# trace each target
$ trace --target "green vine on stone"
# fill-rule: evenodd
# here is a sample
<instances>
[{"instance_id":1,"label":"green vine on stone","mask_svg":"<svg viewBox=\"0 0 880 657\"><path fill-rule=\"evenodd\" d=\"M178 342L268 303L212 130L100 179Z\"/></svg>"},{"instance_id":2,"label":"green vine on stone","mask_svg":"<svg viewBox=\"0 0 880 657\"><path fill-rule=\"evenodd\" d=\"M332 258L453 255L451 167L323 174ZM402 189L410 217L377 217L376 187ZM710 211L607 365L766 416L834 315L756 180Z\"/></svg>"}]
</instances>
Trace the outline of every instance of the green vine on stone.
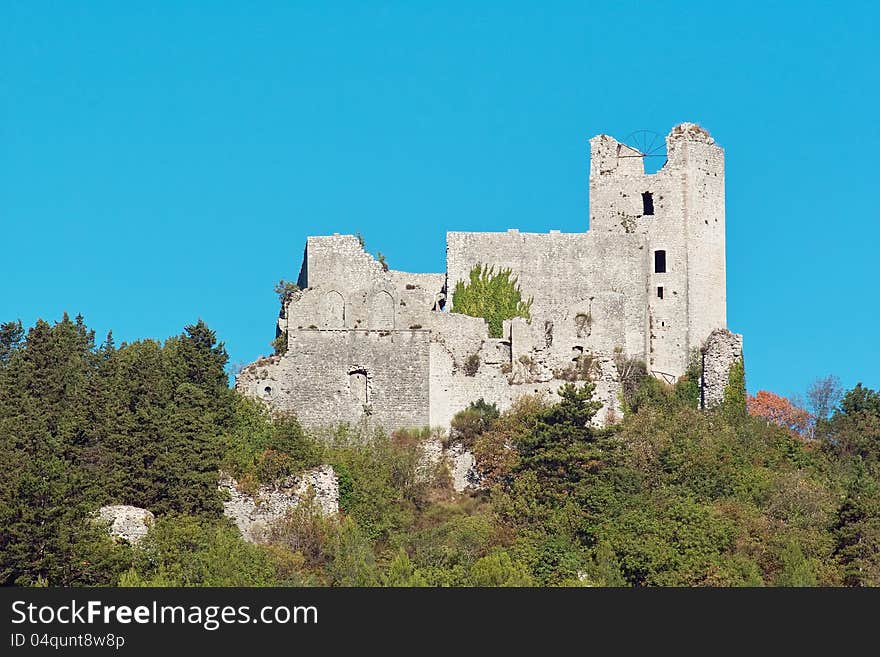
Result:
<instances>
[{"instance_id":1,"label":"green vine on stone","mask_svg":"<svg viewBox=\"0 0 880 657\"><path fill-rule=\"evenodd\" d=\"M534 298L523 301L518 279L509 268L495 271L495 267L478 264L471 269L468 282L458 281L454 290L452 299L454 312L487 319L490 337L501 338L504 320L519 317L531 320L530 310Z\"/></svg>"}]
</instances>

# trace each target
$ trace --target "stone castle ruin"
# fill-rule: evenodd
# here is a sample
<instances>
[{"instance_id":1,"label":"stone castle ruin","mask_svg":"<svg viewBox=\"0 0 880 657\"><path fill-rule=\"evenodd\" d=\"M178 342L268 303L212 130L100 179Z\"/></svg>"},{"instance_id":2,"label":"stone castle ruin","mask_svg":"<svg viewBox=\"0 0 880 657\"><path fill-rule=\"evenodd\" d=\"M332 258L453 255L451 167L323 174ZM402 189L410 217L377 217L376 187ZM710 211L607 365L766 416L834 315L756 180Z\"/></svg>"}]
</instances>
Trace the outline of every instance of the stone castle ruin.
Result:
<instances>
[{"instance_id":1,"label":"stone castle ruin","mask_svg":"<svg viewBox=\"0 0 880 657\"><path fill-rule=\"evenodd\" d=\"M597 420L605 422L622 416L620 389L627 362L643 361L651 374L672 383L685 372L694 353L701 353L703 407L721 402L730 367L742 357L742 338L726 330L724 152L703 128L684 122L666 136L667 162L656 174L645 174L642 153L604 134L591 139L589 230L582 233L448 232L446 273L409 273L392 270L365 252L358 237L350 235L308 237L297 290L290 296L278 322L278 330L287 336L287 353L258 360L240 372L236 388L281 409L292 411L308 426L368 420L386 428L448 425L455 413L481 398L504 409L525 393L552 396L565 381L591 378L604 409ZM456 313L450 295L458 281L466 281L475 265L509 268L518 279L524 299L532 298L531 317L505 320L501 338L490 337L486 320Z\"/></svg>"}]
</instances>

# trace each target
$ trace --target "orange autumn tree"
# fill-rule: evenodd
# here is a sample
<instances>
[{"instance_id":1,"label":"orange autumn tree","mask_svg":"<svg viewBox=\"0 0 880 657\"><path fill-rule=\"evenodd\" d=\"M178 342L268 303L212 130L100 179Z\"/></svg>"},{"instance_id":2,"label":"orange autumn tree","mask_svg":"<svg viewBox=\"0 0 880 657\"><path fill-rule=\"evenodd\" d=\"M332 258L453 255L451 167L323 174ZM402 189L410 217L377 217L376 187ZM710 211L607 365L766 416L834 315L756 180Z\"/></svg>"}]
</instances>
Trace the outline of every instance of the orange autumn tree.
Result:
<instances>
[{"instance_id":1,"label":"orange autumn tree","mask_svg":"<svg viewBox=\"0 0 880 657\"><path fill-rule=\"evenodd\" d=\"M750 415L763 418L781 427L785 428L802 437L808 437L813 419L810 413L797 405L787 398L765 390L761 390L754 396L747 396L747 410Z\"/></svg>"}]
</instances>

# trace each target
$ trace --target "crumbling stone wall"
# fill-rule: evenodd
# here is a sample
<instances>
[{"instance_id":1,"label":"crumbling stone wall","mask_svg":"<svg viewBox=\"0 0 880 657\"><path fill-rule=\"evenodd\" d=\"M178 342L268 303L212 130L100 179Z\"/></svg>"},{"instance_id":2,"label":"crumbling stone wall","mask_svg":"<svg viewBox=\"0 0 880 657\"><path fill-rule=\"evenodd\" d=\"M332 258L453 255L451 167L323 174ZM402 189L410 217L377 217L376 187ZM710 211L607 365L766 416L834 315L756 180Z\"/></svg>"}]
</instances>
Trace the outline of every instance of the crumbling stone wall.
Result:
<instances>
[{"instance_id":1,"label":"crumbling stone wall","mask_svg":"<svg viewBox=\"0 0 880 657\"><path fill-rule=\"evenodd\" d=\"M448 469L453 489L459 493L469 490L477 490L483 488L483 481L473 453L468 450L461 444L457 443L445 448L440 436L434 435L423 444L419 468L422 473L430 473L436 466L443 464Z\"/></svg>"},{"instance_id":2,"label":"crumbling stone wall","mask_svg":"<svg viewBox=\"0 0 880 657\"><path fill-rule=\"evenodd\" d=\"M489 264L501 268L510 268L517 277L525 298L532 298L532 324L556 320L560 310L580 306L589 308L590 300L609 292L619 294L623 304L620 315L624 326L624 336L618 335L616 327L608 328L597 321L594 326L597 336L608 330L611 339L634 355L642 355L645 351L647 293L645 282L647 263L647 251L642 237L634 235L599 235L592 233L521 233L517 229L501 233L475 233L447 232L447 256L448 290L451 298L457 281L467 281L471 270L476 264Z\"/></svg>"},{"instance_id":3,"label":"crumbling stone wall","mask_svg":"<svg viewBox=\"0 0 880 657\"><path fill-rule=\"evenodd\" d=\"M514 401L525 395L532 395L551 403L558 399L556 392L565 381L554 376L553 370L532 360L528 365L518 361L509 365L482 361L474 375L467 375L456 369L452 356L442 343L431 342L430 389L430 426L448 427L455 414L478 399L495 404L503 411L511 407ZM602 425L610 418L622 418L622 412L619 395L620 381L612 356L597 356L593 382L597 385L593 396L603 404L603 410L596 416L596 424Z\"/></svg>"},{"instance_id":4,"label":"crumbling stone wall","mask_svg":"<svg viewBox=\"0 0 880 657\"><path fill-rule=\"evenodd\" d=\"M712 331L706 341L702 354L703 371L701 389L701 406L705 409L710 409L722 403L724 399L725 390L729 384L731 368L743 360L743 339L742 335L735 334L726 329L717 329Z\"/></svg>"},{"instance_id":5,"label":"crumbling stone wall","mask_svg":"<svg viewBox=\"0 0 880 657\"><path fill-rule=\"evenodd\" d=\"M445 307L446 301L445 287L446 283L446 275L434 273L412 273L389 270L390 279L399 299L397 312L399 317L398 325L402 328L410 328L413 324L421 323L425 316L426 311L441 310Z\"/></svg>"},{"instance_id":6,"label":"crumbling stone wall","mask_svg":"<svg viewBox=\"0 0 880 657\"><path fill-rule=\"evenodd\" d=\"M352 290L372 285L381 286L388 282L390 275L376 259L366 252L356 236L335 234L331 236L308 236L303 266L299 282L301 288L313 287L319 284L327 289Z\"/></svg>"},{"instance_id":7,"label":"crumbling stone wall","mask_svg":"<svg viewBox=\"0 0 880 657\"><path fill-rule=\"evenodd\" d=\"M260 361L245 368L237 378L236 388L245 393L264 400L279 409L294 412L305 425L347 422L354 423L367 419L386 427L423 426L429 423L429 347L431 336L428 330L383 331L373 330L292 330L289 335L288 357Z\"/></svg>"},{"instance_id":8,"label":"crumbling stone wall","mask_svg":"<svg viewBox=\"0 0 880 657\"><path fill-rule=\"evenodd\" d=\"M590 209L590 233L643 235L649 256L643 279L647 283L649 323L646 348L649 369L676 378L687 368L688 354L700 345L712 329L726 326L724 152L703 128L691 123L683 123L673 128L666 138L667 162L656 174L644 174L643 159L635 157L632 149L604 134L591 139ZM658 271L653 258L659 250L665 254L665 271ZM650 195L650 204L645 201L645 194Z\"/></svg>"},{"instance_id":9,"label":"crumbling stone wall","mask_svg":"<svg viewBox=\"0 0 880 657\"><path fill-rule=\"evenodd\" d=\"M442 344L452 356L455 370L461 370L470 356L480 354L486 341L489 340L488 325L485 319L452 313L441 312L432 314L425 320L425 326L432 331L432 341Z\"/></svg>"},{"instance_id":10,"label":"crumbling stone wall","mask_svg":"<svg viewBox=\"0 0 880 657\"><path fill-rule=\"evenodd\" d=\"M387 330L420 328L427 313L445 305L445 275L402 272L384 268L372 255L365 252L357 236L336 234L332 236L308 238L304 260L299 280L301 291L291 295L283 320L279 324L282 330L295 331L307 329L338 329Z\"/></svg>"},{"instance_id":11,"label":"crumbling stone wall","mask_svg":"<svg viewBox=\"0 0 880 657\"><path fill-rule=\"evenodd\" d=\"M339 489L338 478L331 465L323 465L296 476L288 477L272 485L261 486L253 495L240 491L238 482L228 476L220 479L219 488L228 496L224 503L224 514L234 522L245 539L252 542L261 542L266 540L268 531L272 524L282 519L288 512L301 504L304 499L312 498L317 511L326 516L336 515L339 509Z\"/></svg>"},{"instance_id":12,"label":"crumbling stone wall","mask_svg":"<svg viewBox=\"0 0 880 657\"><path fill-rule=\"evenodd\" d=\"M306 425L367 420L388 428L424 425L447 426L454 414L480 397L504 410L523 394L537 394L552 400L563 381L590 378L604 407L596 421L608 421L621 416L615 352L645 361L650 371L670 383L685 371L692 348L700 346L711 330L726 326L724 246L724 152L703 129L693 124L680 124L666 136L668 161L656 174L646 174L640 153L604 134L591 139L590 198L590 231L576 234L551 233L447 233L447 274L416 274L389 270L364 250L355 235L308 237L299 283L305 289L293 295L278 326L289 334L287 354L262 360L241 371L237 389L297 414ZM533 298L530 322L520 318L505 321L502 338L489 338L486 320L456 314L452 298L456 282L468 280L471 269L478 264L512 269L526 298Z\"/></svg>"}]
</instances>

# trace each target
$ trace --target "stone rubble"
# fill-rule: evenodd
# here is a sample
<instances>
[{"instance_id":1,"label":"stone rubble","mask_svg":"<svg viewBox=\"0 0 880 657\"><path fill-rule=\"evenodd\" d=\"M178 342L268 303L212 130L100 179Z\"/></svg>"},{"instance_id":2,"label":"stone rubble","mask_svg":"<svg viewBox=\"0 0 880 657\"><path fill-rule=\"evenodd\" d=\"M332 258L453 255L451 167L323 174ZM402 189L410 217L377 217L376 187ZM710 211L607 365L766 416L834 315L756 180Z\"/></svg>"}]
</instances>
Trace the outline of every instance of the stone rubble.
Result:
<instances>
[{"instance_id":1,"label":"stone rubble","mask_svg":"<svg viewBox=\"0 0 880 657\"><path fill-rule=\"evenodd\" d=\"M337 514L339 510L339 484L337 475L331 465L323 465L296 476L287 477L273 485L262 485L254 495L242 492L237 481L229 476L220 477L219 488L227 493L228 499L223 502L224 514L234 522L245 539L252 542L264 542L269 526L284 517L288 511L295 508L305 499L313 494L314 502L321 514L328 517Z\"/></svg>"},{"instance_id":2,"label":"stone rubble","mask_svg":"<svg viewBox=\"0 0 880 657\"><path fill-rule=\"evenodd\" d=\"M127 505L110 505L101 507L98 511L98 516L101 520L109 523L108 531L111 536L117 539L121 539L135 545L145 536L155 520L154 515L146 509Z\"/></svg>"}]
</instances>

